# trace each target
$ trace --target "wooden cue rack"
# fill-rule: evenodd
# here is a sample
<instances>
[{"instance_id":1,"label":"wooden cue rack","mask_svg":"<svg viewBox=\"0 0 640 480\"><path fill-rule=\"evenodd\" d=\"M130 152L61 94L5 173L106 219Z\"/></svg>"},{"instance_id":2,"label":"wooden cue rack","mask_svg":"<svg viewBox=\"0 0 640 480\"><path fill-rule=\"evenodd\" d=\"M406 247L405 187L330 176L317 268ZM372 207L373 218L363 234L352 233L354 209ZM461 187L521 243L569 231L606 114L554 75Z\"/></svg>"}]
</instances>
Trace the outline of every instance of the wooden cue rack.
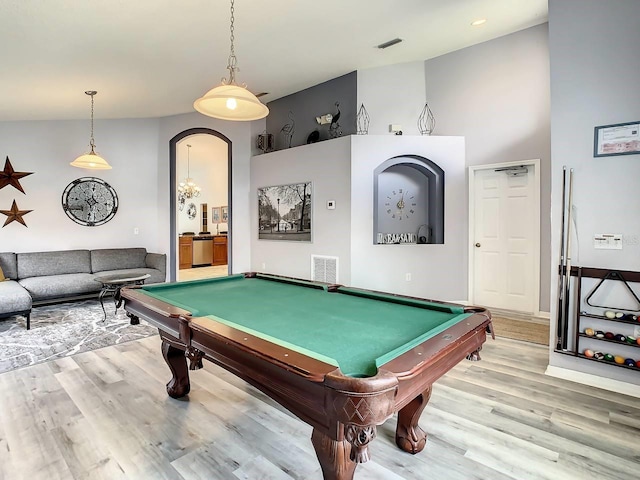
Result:
<instances>
[{"instance_id":1,"label":"wooden cue rack","mask_svg":"<svg viewBox=\"0 0 640 480\"><path fill-rule=\"evenodd\" d=\"M579 347L581 339L585 338L601 342L606 346L607 342L619 345L624 345L624 350L630 353L626 356L635 360L640 360L640 345L603 338L589 336L582 332L582 318L591 318L607 322L640 326L640 321L614 318L610 319L603 315L588 313L581 310L582 300L582 278L588 278L601 279L600 283L595 286L585 301L594 294L605 281L620 281L625 283L631 294L638 303L636 311L608 306L598 306L590 305L594 308L600 308L613 311L620 310L640 316L640 300L628 284L633 283L640 283L640 272L621 270L605 269L589 267L571 266L570 271L570 277L576 277L576 292L577 302L575 314L574 351L555 351L558 353L562 353L597 362L633 370L640 372L640 368L603 360L599 360L585 356Z\"/></svg>"}]
</instances>

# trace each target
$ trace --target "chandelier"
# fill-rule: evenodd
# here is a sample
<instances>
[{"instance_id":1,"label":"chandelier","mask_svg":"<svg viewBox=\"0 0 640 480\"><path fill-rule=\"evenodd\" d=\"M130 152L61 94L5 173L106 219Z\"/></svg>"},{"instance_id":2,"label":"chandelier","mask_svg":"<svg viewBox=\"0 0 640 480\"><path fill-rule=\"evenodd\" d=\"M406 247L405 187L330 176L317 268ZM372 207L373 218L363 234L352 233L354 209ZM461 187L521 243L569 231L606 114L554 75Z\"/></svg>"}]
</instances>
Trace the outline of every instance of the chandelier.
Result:
<instances>
[{"instance_id":1,"label":"chandelier","mask_svg":"<svg viewBox=\"0 0 640 480\"><path fill-rule=\"evenodd\" d=\"M188 167L187 176L184 181L179 183L178 190L178 201L180 206L180 210L182 210L184 206L186 200L200 196L201 188L196 185L194 181L190 176L190 151L191 145L187 144L188 150Z\"/></svg>"}]
</instances>

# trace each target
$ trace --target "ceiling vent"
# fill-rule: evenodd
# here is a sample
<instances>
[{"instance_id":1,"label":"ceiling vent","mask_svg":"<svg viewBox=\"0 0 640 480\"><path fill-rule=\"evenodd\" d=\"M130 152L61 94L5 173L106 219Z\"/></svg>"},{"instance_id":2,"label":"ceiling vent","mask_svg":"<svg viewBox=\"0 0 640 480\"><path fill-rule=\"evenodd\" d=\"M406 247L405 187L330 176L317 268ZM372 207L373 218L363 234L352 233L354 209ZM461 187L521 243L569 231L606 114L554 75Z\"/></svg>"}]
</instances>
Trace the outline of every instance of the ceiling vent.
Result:
<instances>
[{"instance_id":1,"label":"ceiling vent","mask_svg":"<svg viewBox=\"0 0 640 480\"><path fill-rule=\"evenodd\" d=\"M378 45L377 48L380 49L385 49L392 46L402 42L402 39L399 38L395 38L395 39L388 41Z\"/></svg>"}]
</instances>

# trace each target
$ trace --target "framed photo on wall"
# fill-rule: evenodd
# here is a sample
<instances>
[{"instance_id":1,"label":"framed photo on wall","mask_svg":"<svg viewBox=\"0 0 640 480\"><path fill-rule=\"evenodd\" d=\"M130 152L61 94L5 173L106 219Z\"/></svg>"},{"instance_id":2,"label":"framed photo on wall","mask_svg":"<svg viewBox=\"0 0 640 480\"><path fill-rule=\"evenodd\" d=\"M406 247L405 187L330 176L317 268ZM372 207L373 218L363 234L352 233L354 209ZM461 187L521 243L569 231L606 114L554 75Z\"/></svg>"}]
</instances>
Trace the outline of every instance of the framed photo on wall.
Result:
<instances>
[{"instance_id":1,"label":"framed photo on wall","mask_svg":"<svg viewBox=\"0 0 640 480\"><path fill-rule=\"evenodd\" d=\"M632 122L595 127L594 136L594 157L640 154L640 121L636 122Z\"/></svg>"},{"instance_id":2,"label":"framed photo on wall","mask_svg":"<svg viewBox=\"0 0 640 480\"><path fill-rule=\"evenodd\" d=\"M265 240L277 240L311 242L312 222L312 188L311 181L293 184L264 187L258 189L258 238Z\"/></svg>"},{"instance_id":3,"label":"framed photo on wall","mask_svg":"<svg viewBox=\"0 0 640 480\"><path fill-rule=\"evenodd\" d=\"M228 223L228 206L222 206L221 209L221 223Z\"/></svg>"},{"instance_id":4,"label":"framed photo on wall","mask_svg":"<svg viewBox=\"0 0 640 480\"><path fill-rule=\"evenodd\" d=\"M221 207L213 207L212 210L211 224L216 224L221 223Z\"/></svg>"}]
</instances>

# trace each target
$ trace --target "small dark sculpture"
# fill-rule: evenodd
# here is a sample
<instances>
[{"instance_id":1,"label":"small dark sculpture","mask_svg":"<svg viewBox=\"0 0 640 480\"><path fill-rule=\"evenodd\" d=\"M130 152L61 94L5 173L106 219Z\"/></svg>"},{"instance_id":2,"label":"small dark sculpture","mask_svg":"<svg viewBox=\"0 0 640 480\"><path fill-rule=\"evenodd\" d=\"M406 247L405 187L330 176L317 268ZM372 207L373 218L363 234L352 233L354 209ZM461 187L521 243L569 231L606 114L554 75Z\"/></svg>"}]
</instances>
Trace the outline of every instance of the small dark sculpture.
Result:
<instances>
[{"instance_id":1,"label":"small dark sculpture","mask_svg":"<svg viewBox=\"0 0 640 480\"><path fill-rule=\"evenodd\" d=\"M306 144L309 144L318 142L320 138L320 134L318 130L316 129L308 135Z\"/></svg>"},{"instance_id":2,"label":"small dark sculpture","mask_svg":"<svg viewBox=\"0 0 640 480\"><path fill-rule=\"evenodd\" d=\"M330 138L336 138L342 135L342 131L338 122L339 118L340 118L341 114L339 107L339 102L336 102L335 105L337 109L337 114L333 115L329 130Z\"/></svg>"}]
</instances>

